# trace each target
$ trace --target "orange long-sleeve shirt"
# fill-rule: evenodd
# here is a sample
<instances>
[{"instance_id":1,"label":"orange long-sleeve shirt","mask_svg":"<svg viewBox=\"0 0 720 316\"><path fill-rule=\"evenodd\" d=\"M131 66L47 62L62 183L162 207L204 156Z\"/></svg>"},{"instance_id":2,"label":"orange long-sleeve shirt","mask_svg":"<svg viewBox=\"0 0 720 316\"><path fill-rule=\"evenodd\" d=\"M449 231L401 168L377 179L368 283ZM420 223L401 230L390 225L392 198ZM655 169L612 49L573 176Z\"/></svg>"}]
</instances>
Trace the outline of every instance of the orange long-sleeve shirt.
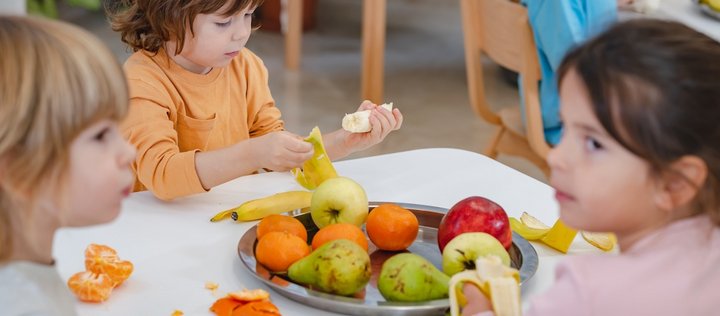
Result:
<instances>
[{"instance_id":1,"label":"orange long-sleeve shirt","mask_svg":"<svg viewBox=\"0 0 720 316\"><path fill-rule=\"evenodd\" d=\"M132 166L137 177L134 190L139 191L148 189L161 199L169 199L206 191L201 184L195 168L195 154L199 151L208 151L225 147L247 139L283 129L283 122L269 90L267 71L262 61L249 50L244 49L227 67L213 69L206 75L189 72L178 65L162 50L154 56L146 52L138 51L127 60L124 66L130 89L130 110L128 116L121 126L124 135L137 149L137 156Z\"/></svg>"}]
</instances>

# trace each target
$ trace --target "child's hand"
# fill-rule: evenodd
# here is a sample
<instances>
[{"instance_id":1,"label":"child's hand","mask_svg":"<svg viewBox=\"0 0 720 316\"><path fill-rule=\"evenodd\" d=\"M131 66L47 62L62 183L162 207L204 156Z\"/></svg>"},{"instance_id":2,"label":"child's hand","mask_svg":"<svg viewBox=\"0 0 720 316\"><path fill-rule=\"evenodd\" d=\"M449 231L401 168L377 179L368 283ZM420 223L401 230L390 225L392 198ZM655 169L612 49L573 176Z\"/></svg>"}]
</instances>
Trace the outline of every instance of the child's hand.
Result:
<instances>
[{"instance_id":1,"label":"child's hand","mask_svg":"<svg viewBox=\"0 0 720 316\"><path fill-rule=\"evenodd\" d=\"M463 293L467 299L467 303L462 310L462 316L469 316L488 311L492 311L492 307L490 302L488 298L474 285L470 283L465 283L463 286Z\"/></svg>"},{"instance_id":2,"label":"child's hand","mask_svg":"<svg viewBox=\"0 0 720 316\"><path fill-rule=\"evenodd\" d=\"M286 131L279 131L270 133L256 138L252 138L252 144L253 156L260 168L265 168L276 171L287 171L293 168L301 166L304 162L312 157L313 153L313 147L311 143L306 142L299 136Z\"/></svg>"},{"instance_id":3,"label":"child's hand","mask_svg":"<svg viewBox=\"0 0 720 316\"><path fill-rule=\"evenodd\" d=\"M402 124L403 118L401 112L397 109L389 111L371 102L366 100L359 106L358 111L367 110L371 110L370 119L370 124L372 129L368 132L364 133L348 133L345 140L345 143L350 153L362 150L381 142L389 133L400 128Z\"/></svg>"}]
</instances>

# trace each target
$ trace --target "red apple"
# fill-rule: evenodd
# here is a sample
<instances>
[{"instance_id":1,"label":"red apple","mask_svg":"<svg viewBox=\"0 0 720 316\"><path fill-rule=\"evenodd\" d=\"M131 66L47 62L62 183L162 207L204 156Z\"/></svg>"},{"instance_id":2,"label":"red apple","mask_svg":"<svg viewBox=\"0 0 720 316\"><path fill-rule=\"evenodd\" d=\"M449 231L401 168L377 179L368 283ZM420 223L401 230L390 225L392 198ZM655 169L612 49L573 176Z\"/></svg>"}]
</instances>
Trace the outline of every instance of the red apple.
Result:
<instances>
[{"instance_id":1,"label":"red apple","mask_svg":"<svg viewBox=\"0 0 720 316\"><path fill-rule=\"evenodd\" d=\"M471 196L458 202L444 215L438 228L438 244L441 254L448 242L458 235L467 232L484 232L493 236L508 250L512 243L512 233L507 214L501 206L491 200L477 196Z\"/></svg>"}]
</instances>

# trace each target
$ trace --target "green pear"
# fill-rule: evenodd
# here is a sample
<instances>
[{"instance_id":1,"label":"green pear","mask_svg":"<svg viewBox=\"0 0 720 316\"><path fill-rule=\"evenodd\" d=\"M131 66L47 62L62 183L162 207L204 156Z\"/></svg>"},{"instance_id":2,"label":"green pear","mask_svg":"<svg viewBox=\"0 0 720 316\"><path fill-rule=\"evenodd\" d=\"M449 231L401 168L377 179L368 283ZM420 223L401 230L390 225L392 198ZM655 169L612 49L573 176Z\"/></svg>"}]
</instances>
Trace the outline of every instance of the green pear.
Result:
<instances>
[{"instance_id":1,"label":"green pear","mask_svg":"<svg viewBox=\"0 0 720 316\"><path fill-rule=\"evenodd\" d=\"M389 301L397 301L410 302L423 301L443 298L448 296L449 276L440 271L430 262L424 258L418 255L410 253L402 253L394 256L389 259L383 264L378 281L378 289L384 298Z\"/></svg>"},{"instance_id":2,"label":"green pear","mask_svg":"<svg viewBox=\"0 0 720 316\"><path fill-rule=\"evenodd\" d=\"M320 247L307 256L291 265L288 271L289 278L295 282L311 286L323 292L347 296L354 294L363 289L370 279L371 275L371 263L368 253L354 242L344 239L338 239L329 242Z\"/></svg>"}]
</instances>

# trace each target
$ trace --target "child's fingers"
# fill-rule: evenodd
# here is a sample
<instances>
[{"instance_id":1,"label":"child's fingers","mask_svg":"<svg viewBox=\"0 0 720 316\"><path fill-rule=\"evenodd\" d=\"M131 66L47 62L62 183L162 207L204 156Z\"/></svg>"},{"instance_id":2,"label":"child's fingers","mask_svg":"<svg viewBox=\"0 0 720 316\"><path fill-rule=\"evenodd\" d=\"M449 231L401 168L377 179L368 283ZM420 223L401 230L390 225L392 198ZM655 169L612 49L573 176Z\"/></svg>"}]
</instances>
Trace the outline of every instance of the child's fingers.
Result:
<instances>
[{"instance_id":1,"label":"child's fingers","mask_svg":"<svg viewBox=\"0 0 720 316\"><path fill-rule=\"evenodd\" d=\"M401 128L403 121L403 116L399 109L395 108L396 109L393 109L392 113L395 119L396 123L395 125L394 130L398 130Z\"/></svg>"},{"instance_id":2,"label":"child's fingers","mask_svg":"<svg viewBox=\"0 0 720 316\"><path fill-rule=\"evenodd\" d=\"M367 110L371 110L377 107L377 105L372 102L368 100L364 100L358 108L358 111Z\"/></svg>"}]
</instances>

